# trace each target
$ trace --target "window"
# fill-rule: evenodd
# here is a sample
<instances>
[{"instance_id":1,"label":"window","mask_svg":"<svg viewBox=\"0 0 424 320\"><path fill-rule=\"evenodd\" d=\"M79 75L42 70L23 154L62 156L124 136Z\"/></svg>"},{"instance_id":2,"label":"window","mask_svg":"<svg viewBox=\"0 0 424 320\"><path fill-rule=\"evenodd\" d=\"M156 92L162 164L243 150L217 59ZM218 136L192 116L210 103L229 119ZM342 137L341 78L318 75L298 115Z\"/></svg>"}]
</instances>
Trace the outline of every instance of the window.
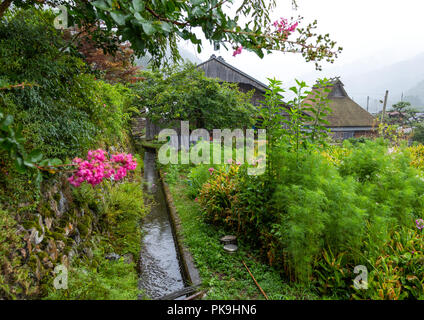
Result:
<instances>
[{"instance_id":1,"label":"window","mask_svg":"<svg viewBox=\"0 0 424 320\"><path fill-rule=\"evenodd\" d=\"M342 134L342 138L343 140L351 138L355 137L354 136L354 131L350 131L348 132L343 132Z\"/></svg>"}]
</instances>

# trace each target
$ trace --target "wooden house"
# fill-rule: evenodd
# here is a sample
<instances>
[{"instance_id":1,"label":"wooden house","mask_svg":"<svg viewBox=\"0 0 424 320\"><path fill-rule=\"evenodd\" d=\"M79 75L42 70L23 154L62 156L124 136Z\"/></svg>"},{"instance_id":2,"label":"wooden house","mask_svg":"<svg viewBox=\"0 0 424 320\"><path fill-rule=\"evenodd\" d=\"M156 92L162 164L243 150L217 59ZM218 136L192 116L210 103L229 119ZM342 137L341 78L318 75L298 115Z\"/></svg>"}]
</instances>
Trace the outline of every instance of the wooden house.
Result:
<instances>
[{"instance_id":1,"label":"wooden house","mask_svg":"<svg viewBox=\"0 0 424 320\"><path fill-rule=\"evenodd\" d=\"M198 67L204 70L205 76L210 78L219 79L220 82L237 83L240 91L244 92L248 92L254 89L254 93L252 97L252 105L259 106L261 100L264 100L264 94L266 89L269 89L266 85L250 76L242 71L227 63L221 56L217 57L213 54L208 60L198 65Z\"/></svg>"}]
</instances>

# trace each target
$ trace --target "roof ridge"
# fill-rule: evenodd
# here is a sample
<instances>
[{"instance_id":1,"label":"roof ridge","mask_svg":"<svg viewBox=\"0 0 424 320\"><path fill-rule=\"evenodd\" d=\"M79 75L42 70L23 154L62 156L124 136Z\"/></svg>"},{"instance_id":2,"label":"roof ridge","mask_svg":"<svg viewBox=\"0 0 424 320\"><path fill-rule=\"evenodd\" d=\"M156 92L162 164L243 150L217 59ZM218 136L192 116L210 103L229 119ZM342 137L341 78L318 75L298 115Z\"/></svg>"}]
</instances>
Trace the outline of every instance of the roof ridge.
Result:
<instances>
[{"instance_id":1,"label":"roof ridge","mask_svg":"<svg viewBox=\"0 0 424 320\"><path fill-rule=\"evenodd\" d=\"M260 87L261 87L265 90L270 88L269 87L263 83L244 72L225 61L223 57L221 56L216 57L216 55L212 54L210 58L196 66L199 67L213 60L214 60L229 68L245 77L254 82Z\"/></svg>"}]
</instances>

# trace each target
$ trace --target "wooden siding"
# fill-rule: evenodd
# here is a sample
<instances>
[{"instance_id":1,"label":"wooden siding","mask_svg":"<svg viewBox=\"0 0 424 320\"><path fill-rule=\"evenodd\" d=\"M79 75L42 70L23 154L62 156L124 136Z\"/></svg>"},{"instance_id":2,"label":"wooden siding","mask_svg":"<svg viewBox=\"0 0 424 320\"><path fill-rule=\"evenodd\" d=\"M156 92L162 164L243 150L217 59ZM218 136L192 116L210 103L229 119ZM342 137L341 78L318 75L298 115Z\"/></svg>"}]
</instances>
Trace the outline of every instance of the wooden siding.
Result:
<instances>
[{"instance_id":1,"label":"wooden siding","mask_svg":"<svg viewBox=\"0 0 424 320\"><path fill-rule=\"evenodd\" d=\"M224 82L246 84L250 85L254 87L260 91L265 91L268 87L264 84L238 69L225 62L225 60L221 57L217 57L213 54L210 59L198 65L198 67L204 70L206 77L213 78L217 78Z\"/></svg>"}]
</instances>

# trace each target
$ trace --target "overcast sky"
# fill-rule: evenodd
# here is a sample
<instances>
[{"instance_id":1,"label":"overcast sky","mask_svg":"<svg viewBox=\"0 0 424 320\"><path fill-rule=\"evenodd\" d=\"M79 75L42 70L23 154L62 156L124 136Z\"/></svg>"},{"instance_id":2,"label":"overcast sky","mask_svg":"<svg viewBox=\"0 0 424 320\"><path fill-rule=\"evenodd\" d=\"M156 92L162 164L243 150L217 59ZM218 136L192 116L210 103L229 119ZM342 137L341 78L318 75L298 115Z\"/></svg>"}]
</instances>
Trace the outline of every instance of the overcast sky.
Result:
<instances>
[{"instance_id":1,"label":"overcast sky","mask_svg":"<svg viewBox=\"0 0 424 320\"><path fill-rule=\"evenodd\" d=\"M223 48L219 51L214 51L207 41L204 41L204 49L201 54L197 54L193 46L188 44L187 48L203 61L208 59L211 54L222 55L226 61L267 84L266 77L275 77L286 82L291 82L295 78L309 80L313 75L328 76L340 69L334 67L342 67L347 70L353 67L366 71L399 61L410 58L424 51L424 0L298 0L299 7L297 11L292 11L291 0L277 0L278 6L273 13L273 21L280 17L288 17L301 15L305 18L303 24L305 25L317 18L320 34L329 33L331 38L345 49L333 65L323 63L323 74L315 73L314 63L306 63L300 55L290 54L285 54L278 52L268 55L261 59L254 54L246 51L236 57L232 57L232 52L227 51Z\"/></svg>"}]
</instances>

